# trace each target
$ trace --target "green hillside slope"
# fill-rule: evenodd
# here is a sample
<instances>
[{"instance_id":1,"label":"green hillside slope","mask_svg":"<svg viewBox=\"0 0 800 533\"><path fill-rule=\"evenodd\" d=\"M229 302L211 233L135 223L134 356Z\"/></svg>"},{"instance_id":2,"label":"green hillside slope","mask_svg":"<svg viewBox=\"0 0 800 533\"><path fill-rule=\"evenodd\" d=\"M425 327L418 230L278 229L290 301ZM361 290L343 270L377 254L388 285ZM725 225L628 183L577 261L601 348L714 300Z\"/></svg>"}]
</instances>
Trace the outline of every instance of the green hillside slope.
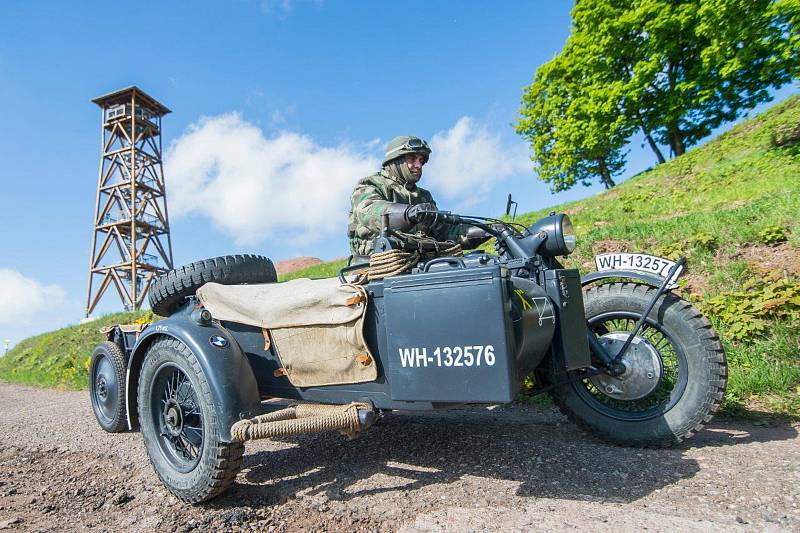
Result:
<instances>
[{"instance_id":1,"label":"green hillside slope","mask_svg":"<svg viewBox=\"0 0 800 533\"><path fill-rule=\"evenodd\" d=\"M88 387L88 370L89 356L96 345L105 340L99 329L109 325L152 322L155 315L149 311L136 311L111 314L87 323L68 327L28 338L19 343L6 355L0 359L0 378L17 383L46 387L74 389L84 389Z\"/></svg>"},{"instance_id":2,"label":"green hillside slope","mask_svg":"<svg viewBox=\"0 0 800 533\"><path fill-rule=\"evenodd\" d=\"M675 259L681 255L688 257L688 268L680 292L706 312L722 335L731 370L727 404L728 411L753 401L773 410L800 414L800 221L800 145L779 148L774 146L773 137L789 129L800 130L800 96L795 96L677 159L628 180L616 188L582 201L569 203L519 217L519 221L528 224L552 210L568 212L575 225L579 246L567 262L586 270L594 270L593 255L613 251L645 251Z\"/></svg>"},{"instance_id":3,"label":"green hillside slope","mask_svg":"<svg viewBox=\"0 0 800 533\"><path fill-rule=\"evenodd\" d=\"M644 251L674 258L686 254L689 266L678 290L704 310L721 333L728 355L731 375L726 409L732 413L749 404L800 417L800 232L798 218L800 211L800 145L777 148L772 140L776 133L800 128L800 96L794 96L677 159L632 178L612 190L581 201L569 203L516 217L518 222L529 223L553 210L570 213L576 229L579 246L566 262L585 271L594 270L593 255L611 251ZM45 386L85 387L86 380L86 357L99 336L94 334L97 322L42 335L22 342L0 361L0 378ZM341 259L294 272L281 279L333 276L344 263ZM124 319L111 316L104 323Z\"/></svg>"}]
</instances>

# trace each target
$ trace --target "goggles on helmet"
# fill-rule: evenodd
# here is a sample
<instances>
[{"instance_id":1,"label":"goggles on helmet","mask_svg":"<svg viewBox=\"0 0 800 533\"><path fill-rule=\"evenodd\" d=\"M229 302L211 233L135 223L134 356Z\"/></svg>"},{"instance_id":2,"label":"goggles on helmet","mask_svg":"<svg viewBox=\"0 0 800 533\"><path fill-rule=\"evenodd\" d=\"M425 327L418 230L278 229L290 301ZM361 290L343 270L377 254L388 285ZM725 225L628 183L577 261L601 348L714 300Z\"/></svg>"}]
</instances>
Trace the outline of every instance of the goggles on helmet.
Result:
<instances>
[{"instance_id":1,"label":"goggles on helmet","mask_svg":"<svg viewBox=\"0 0 800 533\"><path fill-rule=\"evenodd\" d=\"M403 145L394 148L386 153L387 158L391 154L395 152L404 151L411 151L415 152L422 151L428 153L432 152L427 142L423 139L416 138L412 138L404 143Z\"/></svg>"}]
</instances>

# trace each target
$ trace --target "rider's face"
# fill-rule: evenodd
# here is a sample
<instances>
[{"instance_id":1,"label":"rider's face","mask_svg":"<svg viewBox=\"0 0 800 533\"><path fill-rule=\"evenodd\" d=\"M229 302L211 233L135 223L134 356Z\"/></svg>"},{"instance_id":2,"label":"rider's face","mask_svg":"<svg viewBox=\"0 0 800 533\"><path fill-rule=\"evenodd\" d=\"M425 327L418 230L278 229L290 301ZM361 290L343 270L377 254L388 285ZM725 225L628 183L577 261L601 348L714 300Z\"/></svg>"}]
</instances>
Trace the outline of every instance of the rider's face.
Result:
<instances>
[{"instance_id":1,"label":"rider's face","mask_svg":"<svg viewBox=\"0 0 800 533\"><path fill-rule=\"evenodd\" d=\"M420 177L422 173L422 168L425 163L425 156L418 154L405 154L405 162L408 168L412 175L416 177Z\"/></svg>"}]
</instances>

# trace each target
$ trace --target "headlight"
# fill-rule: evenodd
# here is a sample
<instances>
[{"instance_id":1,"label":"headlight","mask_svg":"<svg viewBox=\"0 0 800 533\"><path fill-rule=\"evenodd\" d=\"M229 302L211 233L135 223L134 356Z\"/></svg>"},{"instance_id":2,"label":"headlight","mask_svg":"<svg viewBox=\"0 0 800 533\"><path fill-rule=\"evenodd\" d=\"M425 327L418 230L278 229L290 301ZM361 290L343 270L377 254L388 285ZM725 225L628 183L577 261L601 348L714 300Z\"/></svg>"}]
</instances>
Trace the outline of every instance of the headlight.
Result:
<instances>
[{"instance_id":1,"label":"headlight","mask_svg":"<svg viewBox=\"0 0 800 533\"><path fill-rule=\"evenodd\" d=\"M547 237L543 244L539 247L538 251L541 255L550 256L566 256L573 252L576 246L576 240L572 223L569 217L565 214L560 214L556 215L551 215L540 220L533 224L529 230L533 236L541 232L545 232Z\"/></svg>"},{"instance_id":2,"label":"headlight","mask_svg":"<svg viewBox=\"0 0 800 533\"><path fill-rule=\"evenodd\" d=\"M564 242L564 246L567 251L565 255L569 254L573 252L576 246L576 238L574 233L574 229L570 218L566 215L562 215L562 221L561 230L562 238Z\"/></svg>"}]
</instances>

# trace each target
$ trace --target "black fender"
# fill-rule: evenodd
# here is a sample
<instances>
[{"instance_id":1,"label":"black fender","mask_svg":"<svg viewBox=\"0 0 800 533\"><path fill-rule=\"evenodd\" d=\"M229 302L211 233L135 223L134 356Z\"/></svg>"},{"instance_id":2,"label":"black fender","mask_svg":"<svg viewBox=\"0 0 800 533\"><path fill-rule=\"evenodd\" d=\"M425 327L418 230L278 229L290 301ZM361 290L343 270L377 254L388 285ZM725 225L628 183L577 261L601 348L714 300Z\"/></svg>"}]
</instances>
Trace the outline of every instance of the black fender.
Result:
<instances>
[{"instance_id":1,"label":"black fender","mask_svg":"<svg viewBox=\"0 0 800 533\"><path fill-rule=\"evenodd\" d=\"M139 376L149 346L158 338L164 336L176 339L189 348L198 360L211 391L223 441L230 441L230 426L240 419L253 417L260 412L260 396L255 376L247 358L233 336L223 327L218 324L200 325L193 321L188 315L178 314L150 326L144 330L137 341L129 360L126 381L126 406L130 430L138 428L138 400L137 396ZM219 335L227 340L226 346L220 347L211 344L210 337Z\"/></svg>"},{"instance_id":2,"label":"black fender","mask_svg":"<svg viewBox=\"0 0 800 533\"><path fill-rule=\"evenodd\" d=\"M619 270L610 270L599 272L595 272L584 275L581 279L581 286L585 286L602 279L617 278L625 278L634 279L648 285L659 288L664 281L662 277L652 274L630 270L617 269ZM668 290L677 286L673 282L667 286Z\"/></svg>"}]
</instances>

